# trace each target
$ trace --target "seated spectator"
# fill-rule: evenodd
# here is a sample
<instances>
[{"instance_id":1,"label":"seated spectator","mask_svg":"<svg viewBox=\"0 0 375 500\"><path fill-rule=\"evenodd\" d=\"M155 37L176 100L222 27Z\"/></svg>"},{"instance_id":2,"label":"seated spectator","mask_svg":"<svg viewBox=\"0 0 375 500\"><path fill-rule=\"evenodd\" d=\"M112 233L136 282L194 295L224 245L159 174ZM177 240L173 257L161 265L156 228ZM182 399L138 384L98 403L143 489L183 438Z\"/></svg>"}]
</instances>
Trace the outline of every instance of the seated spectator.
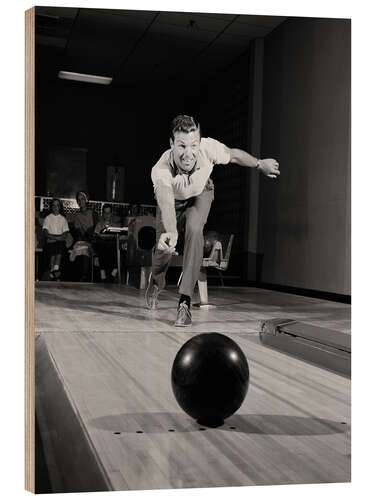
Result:
<instances>
[{"instance_id":1,"label":"seated spectator","mask_svg":"<svg viewBox=\"0 0 375 500\"><path fill-rule=\"evenodd\" d=\"M95 244L96 251L98 255L99 261L101 281L106 282L110 282L116 279L118 271L117 266L116 241L115 235L103 233L103 230L108 227L120 227L121 225L119 219L114 217L112 213L112 208L110 204L103 204L102 216L95 228L96 243Z\"/></svg>"},{"instance_id":2,"label":"seated spectator","mask_svg":"<svg viewBox=\"0 0 375 500\"><path fill-rule=\"evenodd\" d=\"M142 216L143 214L143 210L141 204L138 203L135 207L134 214L134 216Z\"/></svg>"},{"instance_id":3,"label":"seated spectator","mask_svg":"<svg viewBox=\"0 0 375 500\"><path fill-rule=\"evenodd\" d=\"M85 191L78 191L76 197L80 210L75 216L73 222L73 227L75 239L75 243L70 254L70 261L75 261L77 257L80 262L80 276L79 281L88 281L89 276L90 260L92 257L92 241L94 229L94 215L91 209L88 208L89 196Z\"/></svg>"},{"instance_id":4,"label":"seated spectator","mask_svg":"<svg viewBox=\"0 0 375 500\"><path fill-rule=\"evenodd\" d=\"M61 275L60 268L61 258L70 236L68 224L66 218L60 213L62 208L60 199L54 198L51 204L51 212L45 219L43 225L43 231L45 235L45 247L49 262L49 277L53 280L59 280Z\"/></svg>"}]
</instances>

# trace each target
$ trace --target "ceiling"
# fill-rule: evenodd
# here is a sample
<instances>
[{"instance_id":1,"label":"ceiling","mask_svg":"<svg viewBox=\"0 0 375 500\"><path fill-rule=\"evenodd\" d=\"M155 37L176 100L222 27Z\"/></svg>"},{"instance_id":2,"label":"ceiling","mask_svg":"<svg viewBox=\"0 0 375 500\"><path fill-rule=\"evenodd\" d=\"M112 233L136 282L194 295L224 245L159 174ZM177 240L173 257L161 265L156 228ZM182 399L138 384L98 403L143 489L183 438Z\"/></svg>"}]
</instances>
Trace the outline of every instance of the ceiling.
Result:
<instances>
[{"instance_id":1,"label":"ceiling","mask_svg":"<svg viewBox=\"0 0 375 500\"><path fill-rule=\"evenodd\" d=\"M226 67L247 50L250 40L265 36L286 19L285 17L200 13L168 12L47 7L36 7L36 57L37 79L49 82L57 78L57 74L60 70L114 77L111 86L150 86L156 88L178 82L184 85L195 85Z\"/></svg>"}]
</instances>

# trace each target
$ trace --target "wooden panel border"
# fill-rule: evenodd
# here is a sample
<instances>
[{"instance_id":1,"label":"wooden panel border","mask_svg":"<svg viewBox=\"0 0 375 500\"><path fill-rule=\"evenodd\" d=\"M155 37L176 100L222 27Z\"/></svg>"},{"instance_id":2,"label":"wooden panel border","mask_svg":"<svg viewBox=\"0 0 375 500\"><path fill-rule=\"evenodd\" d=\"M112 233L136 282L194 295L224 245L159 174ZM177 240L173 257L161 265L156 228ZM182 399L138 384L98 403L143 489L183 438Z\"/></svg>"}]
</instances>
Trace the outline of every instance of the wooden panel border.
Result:
<instances>
[{"instance_id":1,"label":"wooden panel border","mask_svg":"<svg viewBox=\"0 0 375 500\"><path fill-rule=\"evenodd\" d=\"M25 345L25 373L24 377L25 397L24 417L25 429L25 489L35 493L35 394L34 339L34 303L35 257L34 250L35 246L34 235L35 212L34 208L35 174L35 8L25 11L25 135L24 139L25 175Z\"/></svg>"}]
</instances>

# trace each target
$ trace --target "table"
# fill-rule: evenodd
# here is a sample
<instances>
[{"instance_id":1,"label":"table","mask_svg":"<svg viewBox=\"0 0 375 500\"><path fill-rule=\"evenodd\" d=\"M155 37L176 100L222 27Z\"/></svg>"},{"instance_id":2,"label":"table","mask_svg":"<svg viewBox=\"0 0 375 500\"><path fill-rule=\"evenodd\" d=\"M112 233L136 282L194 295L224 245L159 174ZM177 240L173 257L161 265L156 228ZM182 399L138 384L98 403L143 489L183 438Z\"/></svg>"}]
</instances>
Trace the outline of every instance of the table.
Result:
<instances>
[{"instance_id":1,"label":"table","mask_svg":"<svg viewBox=\"0 0 375 500\"><path fill-rule=\"evenodd\" d=\"M121 265L120 242L120 236L129 234L128 233L128 226L120 227L109 226L104 228L101 232L102 234L106 234L115 235L116 237L116 249L117 255L118 283L121 284Z\"/></svg>"}]
</instances>

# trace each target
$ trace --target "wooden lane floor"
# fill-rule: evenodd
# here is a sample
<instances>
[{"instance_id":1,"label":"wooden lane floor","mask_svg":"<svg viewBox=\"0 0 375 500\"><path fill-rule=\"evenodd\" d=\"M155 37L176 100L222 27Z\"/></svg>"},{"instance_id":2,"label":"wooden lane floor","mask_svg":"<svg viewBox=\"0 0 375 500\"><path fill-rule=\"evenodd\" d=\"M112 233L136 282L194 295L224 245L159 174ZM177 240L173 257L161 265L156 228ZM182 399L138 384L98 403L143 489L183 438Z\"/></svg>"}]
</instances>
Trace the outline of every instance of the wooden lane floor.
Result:
<instances>
[{"instance_id":1,"label":"wooden lane floor","mask_svg":"<svg viewBox=\"0 0 375 500\"><path fill-rule=\"evenodd\" d=\"M42 433L56 490L70 490L63 469L66 464L60 457L77 451L78 443L66 446L71 430L67 427L71 419L59 399L63 390L90 450L98 470L103 476L103 488L122 490L140 489L333 482L350 481L350 380L263 346L259 342L257 332L258 314L263 318L294 313L315 322L335 322L347 330L350 312L347 306L325 302L319 310L315 300L260 291L256 298L253 289L248 297L241 288L237 296L235 289L210 294L226 308L195 312L196 324L192 328L176 329L171 325L175 312L175 293L167 291L158 313L144 312L142 295L136 290L117 287L66 287L50 286L37 288L36 296L37 404L41 419ZM250 368L250 388L244 403L237 414L227 419L224 426L216 429L203 428L182 412L175 401L170 384L170 370L178 348L194 334L203 331L218 331L227 335L237 342L246 354ZM45 355L50 359L58 381L54 386L53 377L46 377ZM230 300L234 309L232 322L226 305ZM55 425L67 439L57 439Z\"/></svg>"},{"instance_id":2,"label":"wooden lane floor","mask_svg":"<svg viewBox=\"0 0 375 500\"><path fill-rule=\"evenodd\" d=\"M48 283L36 285L36 308L35 327L37 332L66 330L71 331L96 331L100 332L113 331L175 331L174 323L178 298L177 288L169 288L160 295L159 309L155 311L146 310L144 302L144 291L125 286L92 284L58 284ZM194 324L188 328L191 333L199 333L211 330L219 329L225 325L225 330L237 333L248 331L259 331L259 321L267 319L285 317L350 334L350 305L261 289L241 287L210 287L210 299L218 308L208 310L192 308Z\"/></svg>"}]
</instances>

